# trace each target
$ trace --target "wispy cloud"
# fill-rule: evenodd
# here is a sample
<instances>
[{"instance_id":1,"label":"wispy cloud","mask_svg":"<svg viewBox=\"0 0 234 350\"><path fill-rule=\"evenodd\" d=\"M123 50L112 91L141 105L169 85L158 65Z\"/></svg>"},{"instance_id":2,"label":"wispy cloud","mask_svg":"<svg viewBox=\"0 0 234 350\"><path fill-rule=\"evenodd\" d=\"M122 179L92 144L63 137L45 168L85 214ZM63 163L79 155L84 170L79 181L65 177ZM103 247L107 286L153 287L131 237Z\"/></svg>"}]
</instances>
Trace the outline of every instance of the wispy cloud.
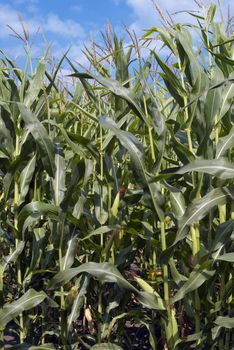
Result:
<instances>
[{"instance_id":1,"label":"wispy cloud","mask_svg":"<svg viewBox=\"0 0 234 350\"><path fill-rule=\"evenodd\" d=\"M132 7L133 15L135 18L130 27L136 31L139 35L144 29L148 29L154 25L159 25L160 21L162 20L159 15L156 9L151 0L126 0L126 2L131 9ZM193 10L196 8L196 4L192 1L184 0L177 1L173 0L160 0L156 1L159 7L165 14L167 10L171 14L181 10ZM182 18L185 18L184 14Z\"/></svg>"},{"instance_id":2,"label":"wispy cloud","mask_svg":"<svg viewBox=\"0 0 234 350\"><path fill-rule=\"evenodd\" d=\"M78 12L80 12L82 10L82 6L78 5L73 5L73 7L72 5L70 9L73 11Z\"/></svg>"}]
</instances>

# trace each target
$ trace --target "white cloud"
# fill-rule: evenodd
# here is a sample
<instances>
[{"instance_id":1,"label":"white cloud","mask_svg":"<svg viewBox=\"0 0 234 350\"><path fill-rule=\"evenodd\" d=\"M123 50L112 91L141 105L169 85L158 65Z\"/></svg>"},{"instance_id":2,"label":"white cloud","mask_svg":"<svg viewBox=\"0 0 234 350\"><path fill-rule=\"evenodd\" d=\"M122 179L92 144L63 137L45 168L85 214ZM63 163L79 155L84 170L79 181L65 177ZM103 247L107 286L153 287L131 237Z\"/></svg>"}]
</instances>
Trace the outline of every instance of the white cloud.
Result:
<instances>
[{"instance_id":1,"label":"white cloud","mask_svg":"<svg viewBox=\"0 0 234 350\"><path fill-rule=\"evenodd\" d=\"M152 26L159 25L162 20L155 8L152 0L125 0L127 5L132 9L132 14L135 18L130 27L130 28L135 30L138 35L142 34L144 29L148 29ZM167 12L172 15L172 17L175 22L182 22L195 23L195 19L190 15L186 13L180 13L173 15L174 13L179 12L184 10L189 11L199 10L198 6L195 1L189 0L155 0L164 14L168 17ZM221 0L224 16L227 17L227 9L230 4L231 13L233 13L234 2L230 0L226 1L225 0ZM199 1L204 4L202 11L206 10L210 2L209 0ZM220 18L218 5L217 7L216 14L217 21ZM215 1L217 5L217 0Z\"/></svg>"},{"instance_id":2,"label":"white cloud","mask_svg":"<svg viewBox=\"0 0 234 350\"><path fill-rule=\"evenodd\" d=\"M63 20L57 15L52 13L48 14L45 18L39 18L36 6L32 4L33 8L26 8L33 13L27 16L26 14L23 19L25 27L26 27L31 35L32 35L38 31L38 29L42 30L45 34L48 33L61 36L67 39L85 38L85 32L81 24L73 20L69 19ZM4 5L0 4L0 38L5 38L14 33L10 30L9 26L13 28L16 33L23 35L23 31L22 26L19 19L19 15L13 7L9 5ZM31 0L31 3L35 1L36 0ZM23 0L16 0L19 1L25 1Z\"/></svg>"},{"instance_id":3,"label":"white cloud","mask_svg":"<svg viewBox=\"0 0 234 350\"><path fill-rule=\"evenodd\" d=\"M13 33L8 26L12 27L15 31L17 33L18 33L23 36L23 31L22 26L19 20L19 16L17 12L11 7L7 5L0 5L0 37L3 38L7 38L10 34L14 34ZM31 34L33 34L37 31L40 26L40 22L36 20L30 19L26 21L26 26Z\"/></svg>"},{"instance_id":4,"label":"white cloud","mask_svg":"<svg viewBox=\"0 0 234 350\"><path fill-rule=\"evenodd\" d=\"M85 36L85 32L83 28L79 23L75 21L70 19L66 20L62 20L55 14L49 14L43 27L45 31L46 31L66 37L71 38L84 38Z\"/></svg>"}]
</instances>

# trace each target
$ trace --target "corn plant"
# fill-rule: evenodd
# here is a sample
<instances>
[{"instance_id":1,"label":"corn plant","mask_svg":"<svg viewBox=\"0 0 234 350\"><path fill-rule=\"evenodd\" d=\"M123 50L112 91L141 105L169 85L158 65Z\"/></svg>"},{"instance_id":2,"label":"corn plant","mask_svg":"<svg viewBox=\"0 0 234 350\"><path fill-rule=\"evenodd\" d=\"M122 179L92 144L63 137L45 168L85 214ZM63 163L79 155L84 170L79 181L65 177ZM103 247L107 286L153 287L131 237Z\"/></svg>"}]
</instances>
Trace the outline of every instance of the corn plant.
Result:
<instances>
[{"instance_id":1,"label":"corn plant","mask_svg":"<svg viewBox=\"0 0 234 350\"><path fill-rule=\"evenodd\" d=\"M92 49L85 47L84 52L92 66L91 70L83 72L65 55L53 70L45 58L41 59L33 72L29 53L25 69L20 69L3 51L1 60L0 101L0 233L1 245L0 284L0 340L3 348L10 337L12 349L134 349L140 346L144 349L230 349L233 341L233 293L234 171L233 160L234 126L233 104L234 92L234 56L233 35L223 22L215 23L215 5L210 5L205 14L190 13L197 21L197 25L174 24L164 18L164 25L147 30L140 41L129 33L133 41L132 47L125 48L123 41L107 27L107 33L103 35L103 46L93 43ZM74 85L71 90L59 83L58 72L65 60L71 66ZM156 49L162 45L167 53L166 58ZM142 45L148 52L147 60L141 56Z\"/></svg>"}]
</instances>

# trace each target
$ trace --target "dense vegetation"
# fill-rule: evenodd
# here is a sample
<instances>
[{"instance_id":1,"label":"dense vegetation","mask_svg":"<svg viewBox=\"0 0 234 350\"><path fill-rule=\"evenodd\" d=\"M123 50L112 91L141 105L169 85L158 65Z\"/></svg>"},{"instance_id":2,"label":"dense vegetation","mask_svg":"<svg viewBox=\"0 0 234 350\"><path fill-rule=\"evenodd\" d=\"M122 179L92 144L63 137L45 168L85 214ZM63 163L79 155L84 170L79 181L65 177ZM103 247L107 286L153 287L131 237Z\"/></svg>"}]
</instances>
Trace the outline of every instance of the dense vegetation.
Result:
<instances>
[{"instance_id":1,"label":"dense vegetation","mask_svg":"<svg viewBox=\"0 0 234 350\"><path fill-rule=\"evenodd\" d=\"M234 37L229 24L214 22L215 6L211 4L206 14L190 13L196 24L173 24L163 16L163 25L149 30L139 42L131 32L132 46L127 48L108 27L103 37L103 46L93 43L92 48L84 51L93 68L83 74L65 55L53 70L45 58L41 59L33 73L29 51L25 69L20 69L6 54L2 53L0 76L0 237L1 241L0 290L0 323L2 347L10 336L16 349L138 349L231 349L234 325L233 304L234 169L233 162L234 128L233 98L234 94ZM58 76L59 68L66 62L71 66L74 85L70 88L62 84Z\"/></svg>"}]
</instances>

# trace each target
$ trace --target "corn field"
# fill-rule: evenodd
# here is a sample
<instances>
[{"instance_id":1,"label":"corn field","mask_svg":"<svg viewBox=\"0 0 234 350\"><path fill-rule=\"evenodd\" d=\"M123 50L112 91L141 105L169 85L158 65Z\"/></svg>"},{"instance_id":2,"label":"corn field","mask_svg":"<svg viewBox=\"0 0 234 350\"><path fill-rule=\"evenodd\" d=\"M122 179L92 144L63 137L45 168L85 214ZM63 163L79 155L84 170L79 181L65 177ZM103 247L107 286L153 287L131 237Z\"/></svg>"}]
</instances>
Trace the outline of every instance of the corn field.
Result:
<instances>
[{"instance_id":1,"label":"corn field","mask_svg":"<svg viewBox=\"0 0 234 350\"><path fill-rule=\"evenodd\" d=\"M83 48L91 69L84 70L69 59L69 53L65 54L56 66L52 66L46 55L34 67L28 50L24 69L20 68L2 50L0 64L0 288L0 320L1 348L24 349L72 349L113 350L138 349L167 350L206 349L231 350L234 342L234 286L233 282L234 244L234 112L233 108L234 88L234 40L232 23L214 21L216 6L211 4L206 13L190 13L193 24L172 23L163 16L162 26L149 28L140 39L130 33L131 45L127 46L108 26L102 43ZM60 68L66 63L70 68L72 85L64 84L59 77Z\"/></svg>"}]
</instances>

